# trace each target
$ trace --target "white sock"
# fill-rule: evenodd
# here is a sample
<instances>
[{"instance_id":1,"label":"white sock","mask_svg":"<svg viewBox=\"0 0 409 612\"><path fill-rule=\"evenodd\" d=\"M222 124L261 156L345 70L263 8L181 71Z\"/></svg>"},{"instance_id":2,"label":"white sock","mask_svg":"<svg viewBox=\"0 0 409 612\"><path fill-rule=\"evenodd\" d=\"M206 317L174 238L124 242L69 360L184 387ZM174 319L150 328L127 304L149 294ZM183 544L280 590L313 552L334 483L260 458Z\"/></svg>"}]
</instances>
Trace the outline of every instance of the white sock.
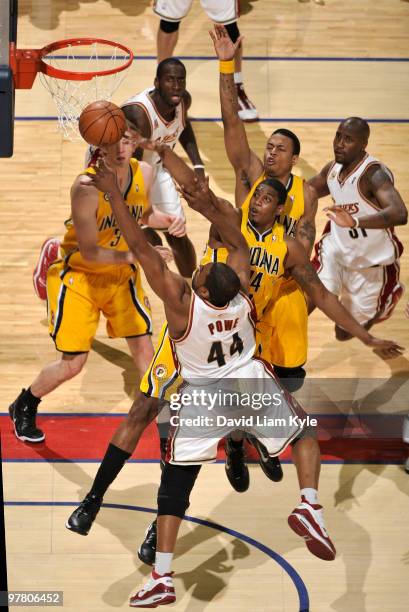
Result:
<instances>
[{"instance_id":1,"label":"white sock","mask_svg":"<svg viewBox=\"0 0 409 612\"><path fill-rule=\"evenodd\" d=\"M235 72L234 75L234 83L237 84L242 84L243 82L242 73L240 72Z\"/></svg>"},{"instance_id":2,"label":"white sock","mask_svg":"<svg viewBox=\"0 0 409 612\"><path fill-rule=\"evenodd\" d=\"M162 575L170 572L171 565L173 558L173 553L156 552L155 559L154 569L157 574Z\"/></svg>"},{"instance_id":3,"label":"white sock","mask_svg":"<svg viewBox=\"0 0 409 612\"><path fill-rule=\"evenodd\" d=\"M318 493L317 489L311 488L305 488L301 489L301 496L304 496L307 502L311 504L318 504Z\"/></svg>"}]
</instances>

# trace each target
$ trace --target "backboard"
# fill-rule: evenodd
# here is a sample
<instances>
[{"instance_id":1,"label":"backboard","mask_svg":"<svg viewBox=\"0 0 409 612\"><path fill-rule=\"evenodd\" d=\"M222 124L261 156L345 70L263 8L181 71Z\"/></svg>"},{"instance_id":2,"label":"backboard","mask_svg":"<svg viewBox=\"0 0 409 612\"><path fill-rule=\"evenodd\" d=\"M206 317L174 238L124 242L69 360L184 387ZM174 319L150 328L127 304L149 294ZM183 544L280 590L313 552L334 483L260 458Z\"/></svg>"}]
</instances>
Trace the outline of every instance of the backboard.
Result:
<instances>
[{"instance_id":1,"label":"backboard","mask_svg":"<svg viewBox=\"0 0 409 612\"><path fill-rule=\"evenodd\" d=\"M14 111L14 87L12 71L11 72L9 57L9 48L11 42L16 42L17 30L17 13L18 11L17 0L1 0L0 5L0 157L11 157L13 153Z\"/></svg>"}]
</instances>

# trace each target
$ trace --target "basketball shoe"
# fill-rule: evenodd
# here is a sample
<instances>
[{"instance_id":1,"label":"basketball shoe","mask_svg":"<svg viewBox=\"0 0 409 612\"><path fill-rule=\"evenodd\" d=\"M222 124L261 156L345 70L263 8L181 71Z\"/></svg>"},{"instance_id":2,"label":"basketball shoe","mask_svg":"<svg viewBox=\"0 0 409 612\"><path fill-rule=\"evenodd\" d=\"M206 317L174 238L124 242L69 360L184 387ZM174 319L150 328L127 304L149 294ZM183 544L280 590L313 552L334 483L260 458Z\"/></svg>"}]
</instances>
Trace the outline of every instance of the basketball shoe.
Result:
<instances>
[{"instance_id":1,"label":"basketball shoe","mask_svg":"<svg viewBox=\"0 0 409 612\"><path fill-rule=\"evenodd\" d=\"M148 527L145 534L145 538L140 547L137 554L139 559L144 563L151 566L154 564L156 551L157 537L157 522L155 519Z\"/></svg>"},{"instance_id":2,"label":"basketball shoe","mask_svg":"<svg viewBox=\"0 0 409 612\"><path fill-rule=\"evenodd\" d=\"M270 457L266 448L258 439L254 438L249 438L248 441L253 445L257 452L259 456L259 463L262 470L267 477L271 480L275 482L280 482L283 478L283 473L280 461L278 457Z\"/></svg>"},{"instance_id":3,"label":"basketball shoe","mask_svg":"<svg viewBox=\"0 0 409 612\"><path fill-rule=\"evenodd\" d=\"M13 403L9 407L9 415L14 424L14 431L17 438L21 440L36 443L42 442L45 438L45 434L36 425L37 406L40 400L39 399L36 405L31 405L27 399L27 393L25 389L21 389L23 390Z\"/></svg>"},{"instance_id":4,"label":"basketball shoe","mask_svg":"<svg viewBox=\"0 0 409 612\"><path fill-rule=\"evenodd\" d=\"M48 238L42 245L39 257L36 265L33 271L33 282L35 291L38 297L43 300L47 300L46 285L46 279L49 266L58 258L60 242L57 238Z\"/></svg>"},{"instance_id":5,"label":"basketball shoe","mask_svg":"<svg viewBox=\"0 0 409 612\"><path fill-rule=\"evenodd\" d=\"M71 514L66 523L66 528L79 534L84 536L88 535L89 532L102 504L103 498L90 493L89 492L84 499L72 514Z\"/></svg>"},{"instance_id":6,"label":"basketball shoe","mask_svg":"<svg viewBox=\"0 0 409 612\"><path fill-rule=\"evenodd\" d=\"M322 506L315 504L313 505L307 502L303 495L301 499L301 504L295 508L288 518L288 524L295 533L303 538L310 552L321 559L326 560L334 560L336 555L336 550L332 542L329 537L324 524Z\"/></svg>"},{"instance_id":7,"label":"basketball shoe","mask_svg":"<svg viewBox=\"0 0 409 612\"><path fill-rule=\"evenodd\" d=\"M258 121L258 112L255 106L249 99L244 89L243 83L236 83L236 88L238 100L239 109L238 113L241 120L245 122L253 122Z\"/></svg>"},{"instance_id":8,"label":"basketball shoe","mask_svg":"<svg viewBox=\"0 0 409 612\"><path fill-rule=\"evenodd\" d=\"M249 471L245 461L245 457L243 445L243 442L235 445L230 438L226 438L225 448L226 458L225 469L227 477L232 487L238 492L245 492L249 487Z\"/></svg>"},{"instance_id":9,"label":"basketball shoe","mask_svg":"<svg viewBox=\"0 0 409 612\"><path fill-rule=\"evenodd\" d=\"M173 572L160 575L153 570L150 578L146 584L135 595L130 598L129 604L131 607L154 608L160 605L164 605L174 603L176 600L175 592L172 578Z\"/></svg>"}]
</instances>

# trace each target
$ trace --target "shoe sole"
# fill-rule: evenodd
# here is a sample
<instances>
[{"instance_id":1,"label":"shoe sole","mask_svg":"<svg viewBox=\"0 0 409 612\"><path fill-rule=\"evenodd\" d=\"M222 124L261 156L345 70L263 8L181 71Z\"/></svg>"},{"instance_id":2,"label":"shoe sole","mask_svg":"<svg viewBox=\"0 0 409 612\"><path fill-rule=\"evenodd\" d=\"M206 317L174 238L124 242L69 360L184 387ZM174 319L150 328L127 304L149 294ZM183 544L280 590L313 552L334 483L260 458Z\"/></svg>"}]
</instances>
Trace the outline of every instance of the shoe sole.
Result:
<instances>
[{"instance_id":1,"label":"shoe sole","mask_svg":"<svg viewBox=\"0 0 409 612\"><path fill-rule=\"evenodd\" d=\"M336 553L331 548L316 532L310 524L309 528L301 521L300 517L295 514L291 514L288 518L288 523L291 529L298 535L303 538L309 551L320 559L330 561L335 559Z\"/></svg>"},{"instance_id":2,"label":"shoe sole","mask_svg":"<svg viewBox=\"0 0 409 612\"><path fill-rule=\"evenodd\" d=\"M167 595L166 597L165 597L161 600L156 602L146 603L142 601L137 603L134 603L130 602L129 605L130 607L145 608L155 608L161 605L166 605L174 603L176 601L176 597Z\"/></svg>"},{"instance_id":3,"label":"shoe sole","mask_svg":"<svg viewBox=\"0 0 409 612\"><path fill-rule=\"evenodd\" d=\"M45 439L45 435L44 435L40 438L33 439L23 435L19 435L14 424L14 431L16 438L22 441L34 443L39 443L44 441Z\"/></svg>"},{"instance_id":4,"label":"shoe sole","mask_svg":"<svg viewBox=\"0 0 409 612\"><path fill-rule=\"evenodd\" d=\"M50 238L45 241L42 246L40 252L40 256L36 265L34 269L32 278L35 292L38 298L44 300L47 298L43 298L37 288L37 286L41 272L42 267L42 263L44 259L43 251L47 250L48 245L55 242L55 238ZM43 289L46 291L46 288Z\"/></svg>"},{"instance_id":5,"label":"shoe sole","mask_svg":"<svg viewBox=\"0 0 409 612\"><path fill-rule=\"evenodd\" d=\"M71 531L78 534L83 536L87 536L89 532L90 531L84 532L86 531L81 531L77 529L70 526L68 522L66 522L65 525L66 528Z\"/></svg>"}]
</instances>

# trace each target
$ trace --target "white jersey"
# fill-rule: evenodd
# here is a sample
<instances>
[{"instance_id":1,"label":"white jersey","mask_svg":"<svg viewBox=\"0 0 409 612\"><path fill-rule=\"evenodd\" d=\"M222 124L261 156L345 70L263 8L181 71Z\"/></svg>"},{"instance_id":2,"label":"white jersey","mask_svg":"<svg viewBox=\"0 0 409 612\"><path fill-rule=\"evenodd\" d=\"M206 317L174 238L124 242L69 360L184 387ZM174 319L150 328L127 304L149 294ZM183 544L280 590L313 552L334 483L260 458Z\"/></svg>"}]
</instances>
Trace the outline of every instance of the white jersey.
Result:
<instances>
[{"instance_id":1,"label":"white jersey","mask_svg":"<svg viewBox=\"0 0 409 612\"><path fill-rule=\"evenodd\" d=\"M216 307L202 299L192 291L188 328L185 333L180 339L172 341L176 354L180 374L184 379L213 378L226 378L251 360L255 351L255 311L251 301L244 294L239 293L224 307Z\"/></svg>"},{"instance_id":2,"label":"white jersey","mask_svg":"<svg viewBox=\"0 0 409 612\"><path fill-rule=\"evenodd\" d=\"M150 87L127 100L122 104L122 108L126 106L136 104L142 107L146 112L149 118L151 126L151 140L167 145L173 149L185 127L185 123L184 118L185 114L183 100L175 107L175 117L172 121L168 122L160 115L152 99L149 94L154 91L154 87ZM143 150L143 160L152 165L161 164L161 159L157 153L149 150Z\"/></svg>"},{"instance_id":3,"label":"white jersey","mask_svg":"<svg viewBox=\"0 0 409 612\"><path fill-rule=\"evenodd\" d=\"M391 229L342 228L330 221L330 235L341 264L346 267L357 269L367 268L378 265L388 265L392 263L399 257L398 248L398 242ZM327 177L327 183L330 193L335 204L342 207L354 217L361 217L376 214L380 209L376 205L365 198L360 189L360 181L369 166L380 163L377 159L366 154L360 164L340 182L339 175L343 166L335 161L330 168Z\"/></svg>"}]
</instances>

